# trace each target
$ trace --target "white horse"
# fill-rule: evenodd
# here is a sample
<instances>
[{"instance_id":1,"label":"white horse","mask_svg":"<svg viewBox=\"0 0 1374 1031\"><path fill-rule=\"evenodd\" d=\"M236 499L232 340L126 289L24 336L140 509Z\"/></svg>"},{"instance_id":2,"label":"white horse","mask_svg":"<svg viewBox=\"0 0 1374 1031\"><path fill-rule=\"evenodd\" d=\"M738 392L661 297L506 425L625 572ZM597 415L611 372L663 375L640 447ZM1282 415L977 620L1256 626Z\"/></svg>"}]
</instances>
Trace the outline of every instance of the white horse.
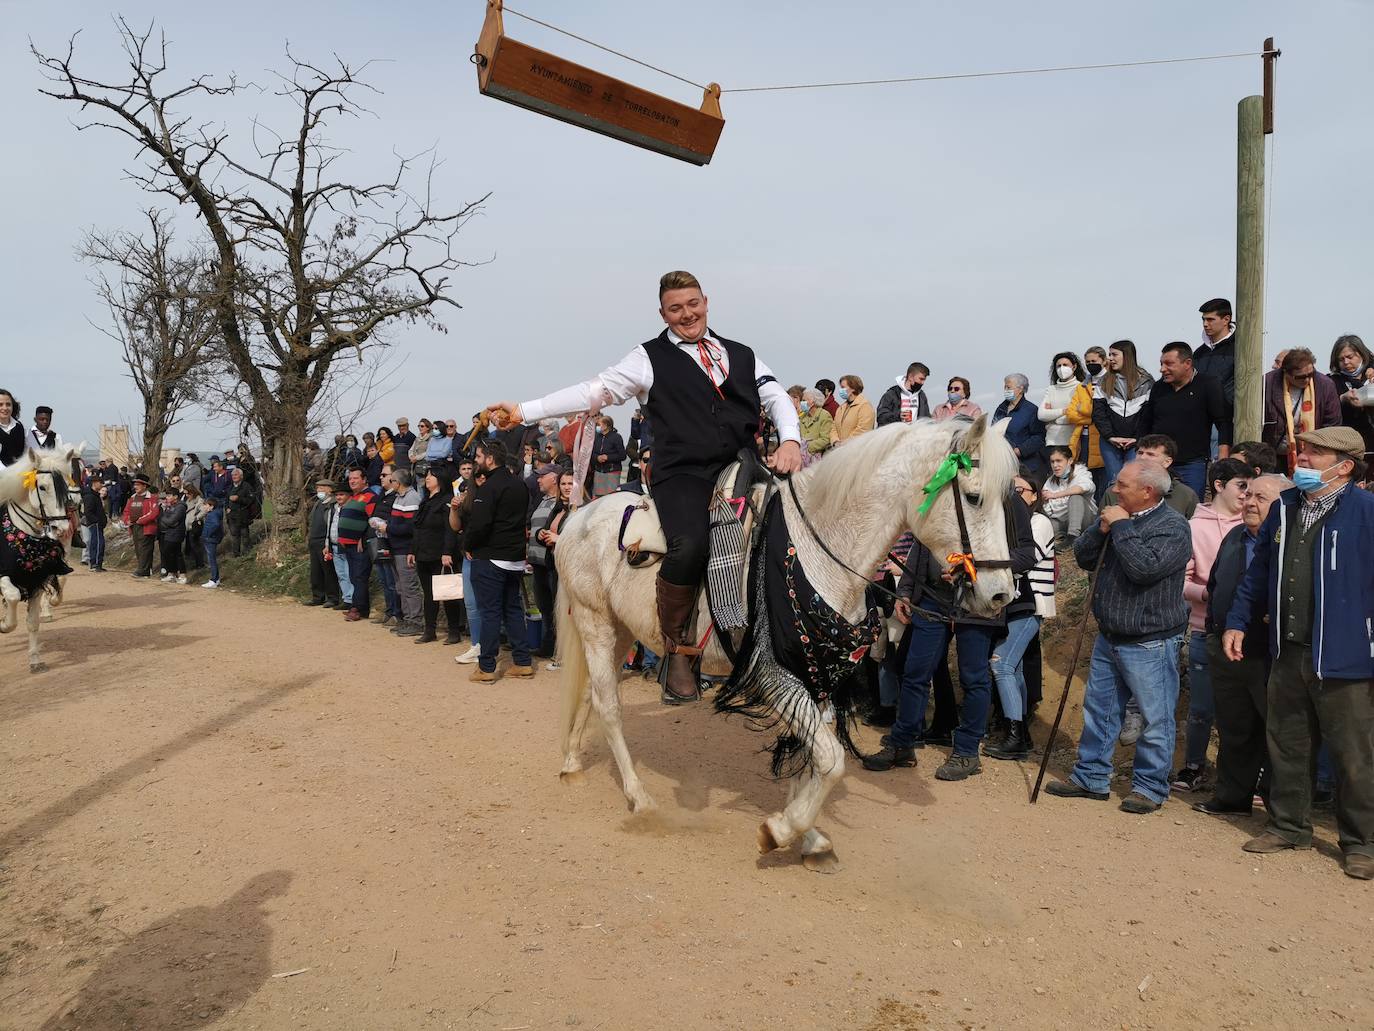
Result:
<instances>
[{"instance_id":1,"label":"white horse","mask_svg":"<svg viewBox=\"0 0 1374 1031\"><path fill-rule=\"evenodd\" d=\"M973 424L963 421L890 425L846 442L831 455L793 477L797 500L784 488L781 508L805 576L833 610L854 624L864 619L867 578L844 569L875 572L902 531L909 528L937 556L972 551L978 560L998 565L978 575L964 604L972 614L994 614L1015 595L1003 507L1018 463L1002 432L981 417ZM563 780L581 782L579 718L590 682L591 705L601 720L631 810L637 813L655 806L635 770L623 735L619 689L619 660L635 639L661 650L662 635L655 603L655 568L631 568L617 550L624 495L612 495L584 507L568 519L558 541L559 594L557 602L559 659L563 672ZM832 844L815 826L816 816L844 769L843 745L806 689L794 677L795 691L768 701L775 724L807 762L790 780L786 808L767 817L757 833L760 852L787 847L800 838L804 864L819 871L836 867ZM930 510L921 515L922 489L948 455L967 451L974 463L938 493ZM714 636L703 657L703 673L728 673L731 667ZM961 490L969 547L963 542L952 495ZM811 524L808 530L795 501Z\"/></svg>"},{"instance_id":2,"label":"white horse","mask_svg":"<svg viewBox=\"0 0 1374 1031\"><path fill-rule=\"evenodd\" d=\"M62 576L71 571L64 560L65 540L62 535L68 525L66 476L73 456L79 454L84 444L53 451L29 451L17 462L0 470L0 634L12 632L17 626L19 602L27 601L28 650L29 668L33 674L47 670L39 651L39 625L45 602L58 606L62 599Z\"/></svg>"}]
</instances>

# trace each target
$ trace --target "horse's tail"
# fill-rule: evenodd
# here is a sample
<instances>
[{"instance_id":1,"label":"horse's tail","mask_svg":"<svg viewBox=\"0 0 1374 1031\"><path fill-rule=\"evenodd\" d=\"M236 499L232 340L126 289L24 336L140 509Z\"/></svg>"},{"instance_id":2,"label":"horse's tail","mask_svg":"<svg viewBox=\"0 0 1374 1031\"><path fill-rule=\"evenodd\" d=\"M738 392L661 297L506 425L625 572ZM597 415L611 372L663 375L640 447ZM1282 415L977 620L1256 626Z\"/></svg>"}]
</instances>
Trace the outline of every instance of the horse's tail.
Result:
<instances>
[{"instance_id":1,"label":"horse's tail","mask_svg":"<svg viewBox=\"0 0 1374 1031\"><path fill-rule=\"evenodd\" d=\"M557 654L563 680L562 705L563 751L566 758L572 756L577 746L574 740L579 715L585 700L589 678L589 674L585 650L575 618L571 614L571 596L565 580L559 586L554 611L562 616L557 625Z\"/></svg>"}]
</instances>

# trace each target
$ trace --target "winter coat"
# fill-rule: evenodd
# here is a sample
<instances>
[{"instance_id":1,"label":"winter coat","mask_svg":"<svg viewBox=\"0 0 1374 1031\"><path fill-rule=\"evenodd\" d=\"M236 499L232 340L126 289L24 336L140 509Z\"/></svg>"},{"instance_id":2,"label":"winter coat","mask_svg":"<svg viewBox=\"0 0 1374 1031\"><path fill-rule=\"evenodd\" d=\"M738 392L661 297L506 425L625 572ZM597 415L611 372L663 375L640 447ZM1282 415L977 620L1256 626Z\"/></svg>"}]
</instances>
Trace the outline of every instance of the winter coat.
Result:
<instances>
[{"instance_id":1,"label":"winter coat","mask_svg":"<svg viewBox=\"0 0 1374 1031\"><path fill-rule=\"evenodd\" d=\"M160 536L165 542L174 544L182 542L186 535L185 521L187 512L187 507L185 503L179 500L172 504L162 506L158 519L158 528Z\"/></svg>"},{"instance_id":2,"label":"winter coat","mask_svg":"<svg viewBox=\"0 0 1374 1031\"><path fill-rule=\"evenodd\" d=\"M389 513L387 517L387 535L393 555L403 556L412 552L415 528L415 520L421 501L420 492L411 486L402 494L396 494L391 502ZM376 515L381 516L383 507L379 504Z\"/></svg>"},{"instance_id":3,"label":"winter coat","mask_svg":"<svg viewBox=\"0 0 1374 1031\"><path fill-rule=\"evenodd\" d=\"M900 421L910 422L919 419L929 419L931 415L927 398L922 387L913 391L906 389L906 376L898 376L896 383L887 389L881 397L876 412L876 425L881 426Z\"/></svg>"},{"instance_id":4,"label":"winter coat","mask_svg":"<svg viewBox=\"0 0 1374 1031\"><path fill-rule=\"evenodd\" d=\"M956 406L947 401L937 406L933 411L932 418L936 421L943 421L958 417L972 420L983 414L981 407L972 401L965 398Z\"/></svg>"},{"instance_id":5,"label":"winter coat","mask_svg":"<svg viewBox=\"0 0 1374 1031\"><path fill-rule=\"evenodd\" d=\"M1342 424L1357 429L1364 440L1366 462L1374 451L1374 407L1367 404L1359 407L1344 400L1344 395L1351 390L1359 390L1367 382L1362 371L1353 377L1342 372L1331 374L1330 378L1336 390L1340 406Z\"/></svg>"},{"instance_id":6,"label":"winter coat","mask_svg":"<svg viewBox=\"0 0 1374 1031\"><path fill-rule=\"evenodd\" d=\"M1104 442L1113 437L1138 438L1141 434L1138 428L1141 413L1148 402L1148 398L1154 383L1153 377L1142 372L1134 390L1129 390L1124 376L1115 375L1110 397L1104 391L1106 377L1094 388L1093 403L1093 422Z\"/></svg>"},{"instance_id":7,"label":"winter coat","mask_svg":"<svg viewBox=\"0 0 1374 1031\"><path fill-rule=\"evenodd\" d=\"M1006 441L1016 450L1021 464L1032 470L1038 471L1044 468L1044 460L1041 453L1045 445L1044 425L1040 420L1037 410L1030 401L1023 397L1013 409L1010 402L1004 400L997 408L992 419L993 424L1006 420L1009 424L1006 430Z\"/></svg>"},{"instance_id":8,"label":"winter coat","mask_svg":"<svg viewBox=\"0 0 1374 1031\"><path fill-rule=\"evenodd\" d=\"M1200 632L1205 631L1207 622L1207 584L1222 541L1242 520L1242 515L1224 516L1210 505L1200 505L1190 520L1194 556L1188 561L1183 590L1190 607L1190 629Z\"/></svg>"},{"instance_id":9,"label":"winter coat","mask_svg":"<svg viewBox=\"0 0 1374 1031\"><path fill-rule=\"evenodd\" d=\"M1282 465L1288 433L1286 410L1290 404L1282 370L1275 369L1264 375L1264 410L1261 440L1278 450ZM1312 380L1314 395L1314 429L1341 424L1341 408L1335 383L1328 375L1315 374ZM1294 426L1297 431L1299 419L1294 418Z\"/></svg>"},{"instance_id":10,"label":"winter coat","mask_svg":"<svg viewBox=\"0 0 1374 1031\"><path fill-rule=\"evenodd\" d=\"M832 446L833 418L822 408L818 407L800 415L799 419L802 436L811 454L818 456Z\"/></svg>"},{"instance_id":11,"label":"winter coat","mask_svg":"<svg viewBox=\"0 0 1374 1031\"><path fill-rule=\"evenodd\" d=\"M1313 597L1312 659L1316 675L1322 679L1374 680L1374 563L1368 560L1374 553L1374 495L1350 484L1319 530ZM1282 541L1299 517L1300 493L1295 487L1280 495L1259 531L1255 553L1226 619L1226 629L1245 630L1260 617L1268 615L1270 657L1278 657L1282 643L1278 632L1283 624L1283 599L1278 582L1282 572Z\"/></svg>"},{"instance_id":12,"label":"winter coat","mask_svg":"<svg viewBox=\"0 0 1374 1031\"><path fill-rule=\"evenodd\" d=\"M622 438L618 431L613 430L608 433L597 434L593 447L591 470L597 473L621 473L626 454ZM607 462L600 462L599 457L604 455Z\"/></svg>"},{"instance_id":13,"label":"winter coat","mask_svg":"<svg viewBox=\"0 0 1374 1031\"><path fill-rule=\"evenodd\" d=\"M875 426L876 418L873 407L864 395L858 395L839 406L833 416L831 439L832 444L839 444L853 437L872 430Z\"/></svg>"},{"instance_id":14,"label":"winter coat","mask_svg":"<svg viewBox=\"0 0 1374 1031\"><path fill-rule=\"evenodd\" d=\"M525 486L504 466L490 471L475 495L471 517L465 523L465 549L476 559L511 561L524 561L528 498Z\"/></svg>"},{"instance_id":15,"label":"winter coat","mask_svg":"<svg viewBox=\"0 0 1374 1031\"><path fill-rule=\"evenodd\" d=\"M453 496L452 491L445 484L436 493L428 495L422 500L415 516L411 550L417 562L439 562L446 555L457 559L460 553L459 543L449 524L449 506Z\"/></svg>"},{"instance_id":16,"label":"winter coat","mask_svg":"<svg viewBox=\"0 0 1374 1031\"><path fill-rule=\"evenodd\" d=\"M1081 383L1078 387L1065 414L1068 421L1074 428L1071 444L1074 450L1075 461L1083 464L1090 470L1104 467L1100 449L1101 435L1093 420L1095 407L1093 398L1094 388L1091 383ZM1083 445L1086 435L1087 449L1085 455Z\"/></svg>"}]
</instances>

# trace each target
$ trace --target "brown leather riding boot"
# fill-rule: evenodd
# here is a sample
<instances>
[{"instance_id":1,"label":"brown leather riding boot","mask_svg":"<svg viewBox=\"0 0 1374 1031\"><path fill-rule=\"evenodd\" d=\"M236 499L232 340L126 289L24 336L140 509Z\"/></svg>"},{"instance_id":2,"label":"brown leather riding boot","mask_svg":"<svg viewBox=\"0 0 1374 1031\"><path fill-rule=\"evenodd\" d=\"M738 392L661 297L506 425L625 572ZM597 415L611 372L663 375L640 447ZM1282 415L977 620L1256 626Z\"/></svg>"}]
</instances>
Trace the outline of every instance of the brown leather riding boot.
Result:
<instances>
[{"instance_id":1,"label":"brown leather riding boot","mask_svg":"<svg viewBox=\"0 0 1374 1031\"><path fill-rule=\"evenodd\" d=\"M689 644L687 622L698 592L698 587L676 585L665 581L661 576L656 579L657 612L664 637L663 662L667 668L663 682L665 703L677 704L699 700L700 694L696 678L692 670L692 658L698 652Z\"/></svg>"}]
</instances>

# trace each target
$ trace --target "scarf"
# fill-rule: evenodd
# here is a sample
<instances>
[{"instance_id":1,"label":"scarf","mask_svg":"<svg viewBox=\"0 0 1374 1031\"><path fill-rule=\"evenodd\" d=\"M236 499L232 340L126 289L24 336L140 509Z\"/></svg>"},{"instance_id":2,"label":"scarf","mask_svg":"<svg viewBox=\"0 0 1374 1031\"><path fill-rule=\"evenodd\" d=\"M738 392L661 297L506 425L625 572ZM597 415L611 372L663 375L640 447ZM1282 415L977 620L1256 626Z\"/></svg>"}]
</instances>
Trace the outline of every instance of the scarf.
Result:
<instances>
[{"instance_id":1,"label":"scarf","mask_svg":"<svg viewBox=\"0 0 1374 1031\"><path fill-rule=\"evenodd\" d=\"M1296 466L1298 434L1315 429L1315 398L1314 379L1309 379L1302 392L1301 398L1297 406L1297 422L1295 427L1295 407L1291 401L1291 392L1285 375L1281 385L1287 432L1287 445L1288 475L1291 476Z\"/></svg>"},{"instance_id":2,"label":"scarf","mask_svg":"<svg viewBox=\"0 0 1374 1031\"><path fill-rule=\"evenodd\" d=\"M731 679L716 693L716 711L748 716L754 729L769 730L809 719L816 722L808 728L807 739L818 730L822 707L828 702L834 709L836 736L850 754L859 754L848 731L856 669L882 630L881 611L870 607L861 623L852 623L831 607L810 583L800 563L782 511L781 495L774 495L765 510L764 525L752 561L749 623ZM775 776L790 776L808 767L811 758L805 739L785 728L773 746L772 771ZM798 706L796 692L804 690L815 706Z\"/></svg>"}]
</instances>

